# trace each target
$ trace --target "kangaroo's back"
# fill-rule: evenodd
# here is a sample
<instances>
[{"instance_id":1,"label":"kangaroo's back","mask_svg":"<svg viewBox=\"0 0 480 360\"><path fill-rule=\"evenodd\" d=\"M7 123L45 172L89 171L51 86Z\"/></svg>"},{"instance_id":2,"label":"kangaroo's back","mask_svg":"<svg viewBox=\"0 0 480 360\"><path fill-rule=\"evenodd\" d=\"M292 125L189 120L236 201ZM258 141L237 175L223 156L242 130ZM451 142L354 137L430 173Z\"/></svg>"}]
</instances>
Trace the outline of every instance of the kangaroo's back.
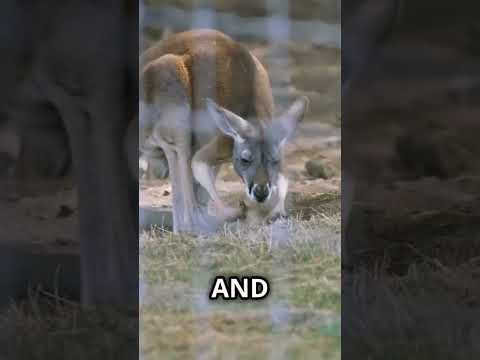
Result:
<instances>
[{"instance_id":1,"label":"kangaroo's back","mask_svg":"<svg viewBox=\"0 0 480 360\"><path fill-rule=\"evenodd\" d=\"M205 105L205 100L209 98L214 99L218 104L243 117L253 122L263 122L271 120L273 113L273 100L268 75L261 63L243 46L224 34L213 30L194 30L175 34L159 42L147 50L140 58L140 71L144 70L148 65L166 56L176 56L178 63L176 76L182 80L187 94L189 103L193 110L201 110ZM141 92L141 97L148 100L150 96L149 91L155 91L156 87L146 85Z\"/></svg>"}]
</instances>

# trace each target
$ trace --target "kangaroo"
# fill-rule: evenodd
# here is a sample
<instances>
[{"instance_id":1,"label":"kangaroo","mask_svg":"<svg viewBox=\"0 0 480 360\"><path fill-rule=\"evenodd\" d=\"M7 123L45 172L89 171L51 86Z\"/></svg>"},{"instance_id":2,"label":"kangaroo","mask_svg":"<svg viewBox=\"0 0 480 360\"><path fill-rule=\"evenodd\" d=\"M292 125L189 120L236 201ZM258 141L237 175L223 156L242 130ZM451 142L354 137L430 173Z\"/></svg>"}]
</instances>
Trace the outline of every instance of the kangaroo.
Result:
<instances>
[{"instance_id":1,"label":"kangaroo","mask_svg":"<svg viewBox=\"0 0 480 360\"><path fill-rule=\"evenodd\" d=\"M24 1L5 0L0 13L0 30L2 41L0 53L5 60L0 67L0 111L23 96L19 88L30 88L39 100L54 107L66 131L73 164L72 168L78 193L78 235L80 242L81 301L85 305L138 306L138 181L131 176L124 146L127 129L138 108L138 2L127 0L117 2L68 0Z\"/></svg>"},{"instance_id":2,"label":"kangaroo","mask_svg":"<svg viewBox=\"0 0 480 360\"><path fill-rule=\"evenodd\" d=\"M228 207L220 197L215 186L215 181L220 165L231 160L236 172L245 185L246 208L261 209L266 219L285 215L285 201L288 185L287 179L282 173L282 151L287 139L292 136L298 124L303 118L308 105L308 98L302 97L296 101L280 116L274 117L274 103L268 73L258 59L243 46L224 34L214 30L200 29L175 34L151 47L140 58L140 106L141 150L147 154L158 148L162 149L167 160L172 186L174 232L203 230L202 209L207 207L211 215L221 222L235 220L243 215L242 207L234 208Z\"/></svg>"}]
</instances>

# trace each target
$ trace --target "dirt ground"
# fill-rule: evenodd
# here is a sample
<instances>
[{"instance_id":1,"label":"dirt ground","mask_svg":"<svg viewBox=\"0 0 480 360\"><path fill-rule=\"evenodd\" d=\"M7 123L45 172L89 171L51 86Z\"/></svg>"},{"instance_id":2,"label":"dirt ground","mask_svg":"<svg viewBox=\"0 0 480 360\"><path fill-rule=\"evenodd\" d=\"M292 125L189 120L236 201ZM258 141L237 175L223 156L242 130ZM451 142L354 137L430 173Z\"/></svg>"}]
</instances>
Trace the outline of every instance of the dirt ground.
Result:
<instances>
[{"instance_id":1,"label":"dirt ground","mask_svg":"<svg viewBox=\"0 0 480 360\"><path fill-rule=\"evenodd\" d=\"M286 153L287 175L290 180L287 206L291 214L301 213L306 217L321 210L331 213L340 213L339 193L340 189L340 137L339 118L340 102L339 98L340 54L338 49L317 46L307 43L287 43L274 46L259 42L253 42L246 44L265 65L270 75L278 112L289 105L297 96L306 95L310 100L309 110L292 144L288 145ZM38 179L23 183L1 180L0 186L3 190L0 195L0 227L9 238L3 237L2 242L37 249L41 251L76 253L79 249L76 233L77 210L75 189L72 180L68 179L48 180ZM162 180L147 181L143 179L140 182L140 207L167 208L171 202L170 182ZM240 181L234 172L231 165L226 164L222 169L217 182L220 193L228 200L235 201L243 192ZM329 179L315 179L309 176L305 169L305 163L312 159L321 159L321 163L331 169L332 175Z\"/></svg>"},{"instance_id":2,"label":"dirt ground","mask_svg":"<svg viewBox=\"0 0 480 360\"><path fill-rule=\"evenodd\" d=\"M478 138L480 109L478 105L478 66L473 65L477 60L460 46L437 44L417 38L418 43L396 43L386 48L378 66L365 76L369 77L358 83L350 110L351 116L343 114L342 140L348 145L349 151L343 153L344 163L357 180L358 191L356 191L352 217L357 222L347 237L347 245L363 248L361 257L372 258L372 262L388 258L394 270L403 273L410 264L427 258L434 258L446 265L456 266L478 256L479 192L480 186L478 154L479 148ZM467 75L457 73L461 65Z\"/></svg>"},{"instance_id":3,"label":"dirt ground","mask_svg":"<svg viewBox=\"0 0 480 360\"><path fill-rule=\"evenodd\" d=\"M76 238L76 196L74 186L68 178L64 180L37 180L24 183L3 181L0 185L3 190L0 196L0 226L3 234L8 234L8 237L2 235L2 244L9 244L41 251L74 253L80 250Z\"/></svg>"},{"instance_id":4,"label":"dirt ground","mask_svg":"<svg viewBox=\"0 0 480 360\"><path fill-rule=\"evenodd\" d=\"M266 68L269 74L276 106L276 112L279 113L300 96L307 96L310 100L309 109L304 120L301 124L293 141L286 148L286 174L290 181L287 202L287 209L292 216L301 213L305 216L322 211L339 214L340 210L340 137L339 117L340 111L340 49L314 45L306 42L289 42L274 44L256 41L244 43ZM169 208L171 201L171 188L168 180L152 180L140 179L140 208ZM225 164L220 171L217 182L217 187L224 199L235 205L244 192L241 182L230 164ZM306 161L320 159L321 166L325 166L331 171L331 177L324 179L310 177L305 168ZM337 194L332 197L327 194Z\"/></svg>"},{"instance_id":5,"label":"dirt ground","mask_svg":"<svg viewBox=\"0 0 480 360\"><path fill-rule=\"evenodd\" d=\"M38 180L27 183L15 183L3 181L1 185L4 190L0 197L0 227L8 237L3 237L2 242L50 252L78 252L79 247L76 238L76 198L74 186L69 178L64 180ZM286 153L286 165L287 175L290 180L288 203L289 212L293 215L301 213L305 216L322 211L330 213L338 213L340 209L339 195L340 187L340 129L311 120L302 124L295 139L288 145ZM168 208L172 202L169 180L140 180L140 207ZM234 201L243 195L243 187L231 164L225 164L218 177L218 187L221 193L227 200ZM333 176L327 179L311 178L305 169L305 163L311 159L319 159L333 170Z\"/></svg>"},{"instance_id":6,"label":"dirt ground","mask_svg":"<svg viewBox=\"0 0 480 360\"><path fill-rule=\"evenodd\" d=\"M289 196L287 200L290 214L318 212L322 208L330 213L338 213L340 208L339 200L331 197L326 198L325 194L338 194L340 190L340 144L339 129L316 122L307 122L301 126L296 137L286 150L286 173L290 181L289 190ZM151 180L141 179L140 184L140 207L157 208L169 208L171 204L171 186L169 180ZM217 182L217 187L222 195L228 202L233 203L244 194L243 185L230 164L225 164L220 171ZM319 159L333 170L333 176L327 179L313 178L306 172L305 165L309 159Z\"/></svg>"}]
</instances>

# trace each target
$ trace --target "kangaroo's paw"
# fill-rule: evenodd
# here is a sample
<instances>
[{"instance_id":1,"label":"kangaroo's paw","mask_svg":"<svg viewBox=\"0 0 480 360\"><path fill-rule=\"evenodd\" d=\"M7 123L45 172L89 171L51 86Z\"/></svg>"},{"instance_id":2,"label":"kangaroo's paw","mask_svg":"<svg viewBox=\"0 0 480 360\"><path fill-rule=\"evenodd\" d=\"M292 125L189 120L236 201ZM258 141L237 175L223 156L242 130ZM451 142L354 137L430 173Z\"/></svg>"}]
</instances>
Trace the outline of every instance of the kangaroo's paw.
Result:
<instances>
[{"instance_id":1,"label":"kangaroo's paw","mask_svg":"<svg viewBox=\"0 0 480 360\"><path fill-rule=\"evenodd\" d=\"M221 225L219 220L215 217L207 213L209 209L196 206L192 208L192 223L187 223L181 219L178 223L176 232L194 236L199 235L209 235L214 233L218 230Z\"/></svg>"},{"instance_id":2,"label":"kangaroo's paw","mask_svg":"<svg viewBox=\"0 0 480 360\"><path fill-rule=\"evenodd\" d=\"M281 213L276 213L269 216L266 220L269 225L278 221L284 221L289 217L283 212L279 212Z\"/></svg>"},{"instance_id":3,"label":"kangaroo's paw","mask_svg":"<svg viewBox=\"0 0 480 360\"><path fill-rule=\"evenodd\" d=\"M230 207L223 204L213 203L215 202L209 202L208 209L208 215L215 217L218 221L225 222L230 222L245 217L245 210L246 210L245 206L242 202L239 207Z\"/></svg>"}]
</instances>

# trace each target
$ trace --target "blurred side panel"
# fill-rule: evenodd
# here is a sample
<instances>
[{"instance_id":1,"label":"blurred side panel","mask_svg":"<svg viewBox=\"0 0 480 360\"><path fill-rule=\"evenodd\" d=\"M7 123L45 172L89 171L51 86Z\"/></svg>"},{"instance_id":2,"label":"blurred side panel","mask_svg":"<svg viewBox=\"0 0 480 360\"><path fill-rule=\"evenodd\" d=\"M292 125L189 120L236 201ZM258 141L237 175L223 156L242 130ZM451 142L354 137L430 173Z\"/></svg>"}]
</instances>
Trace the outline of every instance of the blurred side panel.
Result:
<instances>
[{"instance_id":1,"label":"blurred side panel","mask_svg":"<svg viewBox=\"0 0 480 360\"><path fill-rule=\"evenodd\" d=\"M362 358L378 359L403 358L471 359L479 356L480 350L475 340L480 331L476 318L480 288L476 278L480 249L479 154L480 77L478 36L480 29L478 19L478 5L475 1L343 0L342 5L342 311L342 354L345 359Z\"/></svg>"},{"instance_id":2,"label":"blurred side panel","mask_svg":"<svg viewBox=\"0 0 480 360\"><path fill-rule=\"evenodd\" d=\"M1 345L0 358L17 359L57 358L66 359L138 359L138 169L131 161L138 162L138 2L131 0L110 1L52 0L6 1L0 5L0 136L0 307Z\"/></svg>"}]
</instances>

